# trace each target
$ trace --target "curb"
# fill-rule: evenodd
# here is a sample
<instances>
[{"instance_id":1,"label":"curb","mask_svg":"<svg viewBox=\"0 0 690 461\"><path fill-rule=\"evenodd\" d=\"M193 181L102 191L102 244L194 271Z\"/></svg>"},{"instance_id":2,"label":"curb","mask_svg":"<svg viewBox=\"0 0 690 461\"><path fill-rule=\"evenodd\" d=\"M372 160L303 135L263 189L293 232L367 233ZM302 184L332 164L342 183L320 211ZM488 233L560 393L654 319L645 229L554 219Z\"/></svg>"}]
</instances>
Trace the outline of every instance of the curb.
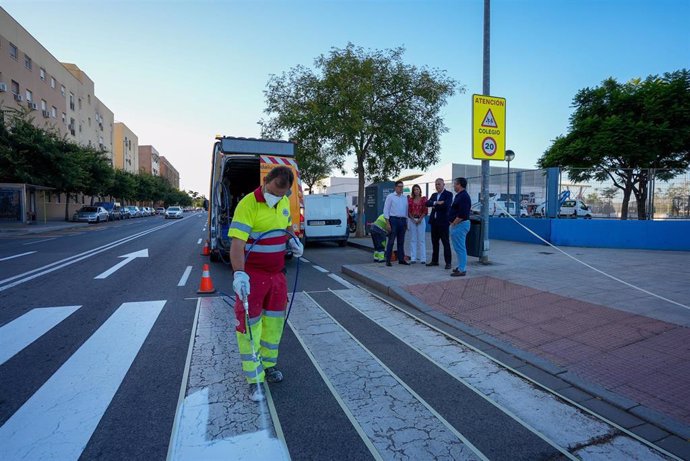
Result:
<instances>
[{"instance_id":1,"label":"curb","mask_svg":"<svg viewBox=\"0 0 690 461\"><path fill-rule=\"evenodd\" d=\"M481 330L466 324L437 311L407 292L400 286L386 283L366 268L353 265L343 265L340 271L372 288L463 333L459 338L483 352L494 357L509 366L581 405L598 413L617 424L662 447L682 457L686 456L690 449L684 446L690 438L690 426L681 423L666 415L588 381L555 364L548 360L520 349ZM683 439L685 443L673 448L655 442L670 435L663 431L674 434ZM651 428L656 437L646 437L641 429L645 422L662 429ZM371 251L371 247L353 242L348 245Z\"/></svg>"},{"instance_id":2,"label":"curb","mask_svg":"<svg viewBox=\"0 0 690 461\"><path fill-rule=\"evenodd\" d=\"M0 227L0 234L22 235L26 235L39 233L46 232L50 232L78 228L87 223L72 223L69 224L54 226L44 224L35 226L31 225L24 225L27 227L12 229L14 228L4 228Z\"/></svg>"}]
</instances>

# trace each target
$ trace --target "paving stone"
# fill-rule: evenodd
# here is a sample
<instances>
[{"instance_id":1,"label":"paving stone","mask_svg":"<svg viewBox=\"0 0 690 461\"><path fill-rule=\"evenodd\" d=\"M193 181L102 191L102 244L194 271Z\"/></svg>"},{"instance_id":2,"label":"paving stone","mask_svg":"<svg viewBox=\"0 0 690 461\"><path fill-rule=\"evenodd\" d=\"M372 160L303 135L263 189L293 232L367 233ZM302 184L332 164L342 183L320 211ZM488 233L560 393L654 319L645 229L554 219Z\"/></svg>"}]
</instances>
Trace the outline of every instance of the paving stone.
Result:
<instances>
[{"instance_id":1,"label":"paving stone","mask_svg":"<svg viewBox=\"0 0 690 461\"><path fill-rule=\"evenodd\" d=\"M632 432L649 441L654 442L669 436L669 433L649 423L644 424L630 429Z\"/></svg>"},{"instance_id":2,"label":"paving stone","mask_svg":"<svg viewBox=\"0 0 690 461\"><path fill-rule=\"evenodd\" d=\"M591 399L580 404L590 409L605 418L623 427L628 428L641 425L644 421L627 412L599 399Z\"/></svg>"},{"instance_id":3,"label":"paving stone","mask_svg":"<svg viewBox=\"0 0 690 461\"><path fill-rule=\"evenodd\" d=\"M558 390L558 393L564 396L577 403L592 399L593 397L592 395L581 390L575 387L570 387Z\"/></svg>"},{"instance_id":4,"label":"paving stone","mask_svg":"<svg viewBox=\"0 0 690 461\"><path fill-rule=\"evenodd\" d=\"M524 367L516 368L516 370L548 388L558 391L558 390L570 387L570 384L557 377L530 364L526 364Z\"/></svg>"},{"instance_id":5,"label":"paving stone","mask_svg":"<svg viewBox=\"0 0 690 461\"><path fill-rule=\"evenodd\" d=\"M656 442L657 445L678 456L682 459L686 460L690 459L690 442L673 435L666 438Z\"/></svg>"}]
</instances>

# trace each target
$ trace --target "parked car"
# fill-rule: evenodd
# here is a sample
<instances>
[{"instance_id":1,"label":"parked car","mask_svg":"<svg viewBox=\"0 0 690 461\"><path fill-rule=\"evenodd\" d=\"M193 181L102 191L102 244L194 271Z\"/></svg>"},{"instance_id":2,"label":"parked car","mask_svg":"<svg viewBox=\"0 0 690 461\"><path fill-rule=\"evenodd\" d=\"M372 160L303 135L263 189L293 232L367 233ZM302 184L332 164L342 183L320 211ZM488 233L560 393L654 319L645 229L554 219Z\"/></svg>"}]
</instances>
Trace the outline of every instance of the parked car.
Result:
<instances>
[{"instance_id":1,"label":"parked car","mask_svg":"<svg viewBox=\"0 0 690 461\"><path fill-rule=\"evenodd\" d=\"M158 215L165 214L165 210L166 211L164 207L160 207L156 208L156 214Z\"/></svg>"},{"instance_id":2,"label":"parked car","mask_svg":"<svg viewBox=\"0 0 690 461\"><path fill-rule=\"evenodd\" d=\"M136 206L130 206L126 207L128 208L130 212L130 216L133 218L137 218L142 216L142 214L138 207Z\"/></svg>"},{"instance_id":3,"label":"parked car","mask_svg":"<svg viewBox=\"0 0 690 461\"><path fill-rule=\"evenodd\" d=\"M121 210L121 215L122 219L130 219L132 216L128 206L122 206L120 212Z\"/></svg>"},{"instance_id":4,"label":"parked car","mask_svg":"<svg viewBox=\"0 0 690 461\"><path fill-rule=\"evenodd\" d=\"M183 211L181 207L177 206L169 206L165 213L165 219L169 219L168 218L172 219L183 218Z\"/></svg>"},{"instance_id":5,"label":"parked car","mask_svg":"<svg viewBox=\"0 0 690 461\"><path fill-rule=\"evenodd\" d=\"M92 206L100 206L107 210L109 214L109 220L119 220L123 218L120 203L116 202L97 202Z\"/></svg>"},{"instance_id":6,"label":"parked car","mask_svg":"<svg viewBox=\"0 0 690 461\"><path fill-rule=\"evenodd\" d=\"M325 194L313 194L304 196L304 240L305 244L309 242L322 241L332 241L336 242L341 246L345 246L349 236L347 199L345 195Z\"/></svg>"},{"instance_id":7,"label":"parked car","mask_svg":"<svg viewBox=\"0 0 690 461\"><path fill-rule=\"evenodd\" d=\"M81 222L96 223L104 222L109 220L109 214L107 210L103 207L89 206L83 206L77 213L77 221Z\"/></svg>"},{"instance_id":8,"label":"parked car","mask_svg":"<svg viewBox=\"0 0 690 461\"><path fill-rule=\"evenodd\" d=\"M151 216L151 212L149 208L145 206L144 206L140 208L141 214L143 217L147 216Z\"/></svg>"}]
</instances>

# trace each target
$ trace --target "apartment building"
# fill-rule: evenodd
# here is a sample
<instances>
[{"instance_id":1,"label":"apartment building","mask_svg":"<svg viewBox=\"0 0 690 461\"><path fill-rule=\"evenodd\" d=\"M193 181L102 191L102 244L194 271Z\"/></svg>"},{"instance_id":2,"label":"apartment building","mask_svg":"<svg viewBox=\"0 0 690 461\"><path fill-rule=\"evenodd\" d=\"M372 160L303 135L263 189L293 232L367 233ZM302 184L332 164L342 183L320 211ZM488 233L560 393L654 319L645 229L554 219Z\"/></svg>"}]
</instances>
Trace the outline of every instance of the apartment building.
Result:
<instances>
[{"instance_id":1,"label":"apartment building","mask_svg":"<svg viewBox=\"0 0 690 461\"><path fill-rule=\"evenodd\" d=\"M172 187L179 190L179 173L172 165L164 156L159 156L160 170L160 176L166 178Z\"/></svg>"},{"instance_id":2,"label":"apartment building","mask_svg":"<svg viewBox=\"0 0 690 461\"><path fill-rule=\"evenodd\" d=\"M77 65L60 62L0 6L0 106L30 111L34 119L34 124L40 128L54 130L61 136L66 135L68 139L83 145L104 149L112 160L114 113L95 96L94 83Z\"/></svg>"},{"instance_id":3,"label":"apartment building","mask_svg":"<svg viewBox=\"0 0 690 461\"><path fill-rule=\"evenodd\" d=\"M121 122L115 122L113 133L113 167L135 174L139 174L139 155L138 136L125 124Z\"/></svg>"},{"instance_id":4,"label":"apartment building","mask_svg":"<svg viewBox=\"0 0 690 461\"><path fill-rule=\"evenodd\" d=\"M148 173L154 176L160 176L160 154L152 145L143 145L139 147L139 171Z\"/></svg>"}]
</instances>

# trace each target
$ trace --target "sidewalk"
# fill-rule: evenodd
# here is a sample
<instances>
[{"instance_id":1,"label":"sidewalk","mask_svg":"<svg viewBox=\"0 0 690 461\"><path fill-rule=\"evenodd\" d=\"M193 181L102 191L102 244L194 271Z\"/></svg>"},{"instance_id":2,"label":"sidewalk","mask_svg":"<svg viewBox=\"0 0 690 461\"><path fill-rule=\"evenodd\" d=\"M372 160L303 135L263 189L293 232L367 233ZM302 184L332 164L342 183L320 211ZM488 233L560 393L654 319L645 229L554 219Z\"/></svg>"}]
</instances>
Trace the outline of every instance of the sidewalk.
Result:
<instances>
[{"instance_id":1,"label":"sidewalk","mask_svg":"<svg viewBox=\"0 0 690 461\"><path fill-rule=\"evenodd\" d=\"M490 265L483 265L470 256L466 277L450 278L450 271L443 270L443 255L440 267L426 267L420 264L405 266L394 263L392 267L374 263L343 266L343 272L503 351L506 364L534 366L531 376L556 390L573 385L582 391L570 388L566 396L591 408L639 434L684 457L690 458L690 302L690 253L674 252L563 247L565 252L633 286L625 285L571 259L549 246L492 240L489 255ZM373 252L371 240L351 238L349 244ZM432 254L427 234L427 262Z\"/></svg>"},{"instance_id":2,"label":"sidewalk","mask_svg":"<svg viewBox=\"0 0 690 461\"><path fill-rule=\"evenodd\" d=\"M88 223L80 222L69 222L62 220L58 221L36 222L30 224L26 224L19 222L0 222L0 237L6 237L9 235L24 235L38 233L57 231L66 229L77 228L84 228L88 226Z\"/></svg>"}]
</instances>

